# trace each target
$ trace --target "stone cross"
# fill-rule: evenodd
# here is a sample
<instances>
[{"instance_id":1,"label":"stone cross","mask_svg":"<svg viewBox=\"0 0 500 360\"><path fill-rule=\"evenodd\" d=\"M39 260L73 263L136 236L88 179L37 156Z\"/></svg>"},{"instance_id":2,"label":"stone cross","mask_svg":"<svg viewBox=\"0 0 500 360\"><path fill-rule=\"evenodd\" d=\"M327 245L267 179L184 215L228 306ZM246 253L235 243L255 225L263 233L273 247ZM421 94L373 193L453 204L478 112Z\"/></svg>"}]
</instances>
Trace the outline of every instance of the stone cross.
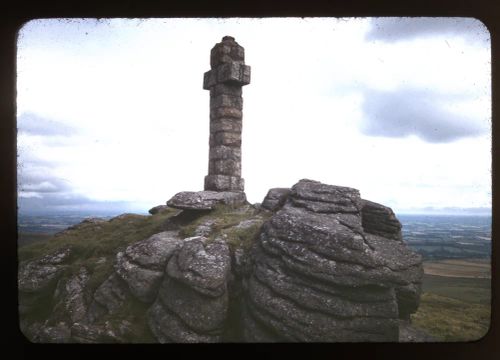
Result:
<instances>
[{"instance_id":1,"label":"stone cross","mask_svg":"<svg viewBox=\"0 0 500 360\"><path fill-rule=\"evenodd\" d=\"M211 69L204 74L203 88L210 91L210 112L209 163L208 175L204 179L204 190L221 191L244 192L244 180L241 176L241 144L243 99L242 98L242 86L250 84L250 66L244 65L244 49L231 36L225 36L220 43L216 44L211 50L210 61Z\"/></svg>"}]
</instances>

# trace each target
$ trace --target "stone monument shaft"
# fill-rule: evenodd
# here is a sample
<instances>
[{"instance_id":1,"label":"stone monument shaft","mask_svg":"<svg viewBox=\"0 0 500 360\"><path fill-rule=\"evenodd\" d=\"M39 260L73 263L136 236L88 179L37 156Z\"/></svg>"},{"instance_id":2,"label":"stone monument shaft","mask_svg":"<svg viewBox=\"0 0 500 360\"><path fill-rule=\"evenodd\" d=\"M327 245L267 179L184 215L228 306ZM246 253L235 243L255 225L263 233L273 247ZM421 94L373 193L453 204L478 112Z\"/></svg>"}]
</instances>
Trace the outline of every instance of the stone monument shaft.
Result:
<instances>
[{"instance_id":1,"label":"stone monument shaft","mask_svg":"<svg viewBox=\"0 0 500 360\"><path fill-rule=\"evenodd\" d=\"M211 69L204 74L203 88L210 91L210 112L209 163L208 174L205 178L204 189L214 191L231 191L244 192L244 180L241 176L241 145L243 100L241 87L250 83L250 66L244 65L244 49L231 36L225 36L220 43L215 44L211 51L210 60Z\"/></svg>"}]
</instances>

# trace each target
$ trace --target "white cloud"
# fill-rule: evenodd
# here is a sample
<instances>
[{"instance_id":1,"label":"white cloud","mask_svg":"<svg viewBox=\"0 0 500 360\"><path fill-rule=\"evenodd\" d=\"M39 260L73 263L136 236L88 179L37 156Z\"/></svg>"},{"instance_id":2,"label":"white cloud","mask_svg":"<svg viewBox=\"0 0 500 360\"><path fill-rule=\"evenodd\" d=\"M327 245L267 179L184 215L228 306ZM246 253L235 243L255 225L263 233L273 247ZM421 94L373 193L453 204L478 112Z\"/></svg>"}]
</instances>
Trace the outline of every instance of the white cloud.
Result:
<instances>
[{"instance_id":1,"label":"white cloud","mask_svg":"<svg viewBox=\"0 0 500 360\"><path fill-rule=\"evenodd\" d=\"M146 207L162 203L178 191L202 189L208 161L208 92L202 89L203 73L208 70L210 49L225 35L232 35L246 49L246 63L252 67L252 83L244 88L243 167L247 196L251 202L260 202L270 187L289 187L302 178L310 178L333 184L355 187L367 198L394 206L490 206L490 138L485 136L462 139L446 144L431 144L416 138L377 138L360 134L360 127L365 119L362 105L368 89L392 91L403 87L450 95L443 109L468 118L476 126L488 128L490 121L490 46L474 44L460 34L437 34L394 42L365 39L371 23L366 19L337 20L333 19L173 19L141 20L115 19L101 22L44 20L28 23L20 38L18 58L18 118L30 113L75 130L65 137L52 134L19 134L20 161L36 153L38 159L52 163L51 175L67 181L73 192L97 201L131 201Z\"/></svg>"},{"instance_id":2,"label":"white cloud","mask_svg":"<svg viewBox=\"0 0 500 360\"><path fill-rule=\"evenodd\" d=\"M18 195L19 195L20 198L37 198L41 199L43 198L40 194L36 192L32 192L20 191Z\"/></svg>"}]
</instances>

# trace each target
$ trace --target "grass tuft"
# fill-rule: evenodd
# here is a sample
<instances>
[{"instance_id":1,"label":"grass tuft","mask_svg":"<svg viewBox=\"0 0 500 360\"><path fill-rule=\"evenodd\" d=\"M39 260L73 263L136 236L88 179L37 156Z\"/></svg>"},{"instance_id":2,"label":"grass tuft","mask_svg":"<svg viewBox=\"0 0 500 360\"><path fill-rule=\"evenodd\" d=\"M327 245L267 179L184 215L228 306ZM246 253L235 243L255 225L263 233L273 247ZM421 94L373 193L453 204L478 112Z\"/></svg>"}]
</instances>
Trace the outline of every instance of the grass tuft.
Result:
<instances>
[{"instance_id":1,"label":"grass tuft","mask_svg":"<svg viewBox=\"0 0 500 360\"><path fill-rule=\"evenodd\" d=\"M418 311L412 317L412 322L414 326L425 331L434 337L439 341L471 341L478 340L486 334L489 328L490 322L490 306L482 304L476 304L434 294L430 293L424 293L421 298L421 302Z\"/></svg>"},{"instance_id":2,"label":"grass tuft","mask_svg":"<svg viewBox=\"0 0 500 360\"><path fill-rule=\"evenodd\" d=\"M260 221L256 223L244 228L231 228L221 233L226 234L227 238L227 243L233 251L238 248L241 248L245 250L249 250L252 244L256 241L258 236L260 232L261 227L264 221Z\"/></svg>"},{"instance_id":3,"label":"grass tuft","mask_svg":"<svg viewBox=\"0 0 500 360\"><path fill-rule=\"evenodd\" d=\"M81 261L103 257L113 256L120 250L135 242L142 240L162 230L160 225L169 217L175 213L174 209L171 211L163 212L152 216L148 216L129 214L115 218L103 223L95 224L87 223L81 224L51 237L47 240L23 246L18 249L18 257L20 262L34 259L62 248L68 247L72 247L72 260Z\"/></svg>"},{"instance_id":4,"label":"grass tuft","mask_svg":"<svg viewBox=\"0 0 500 360\"><path fill-rule=\"evenodd\" d=\"M233 249L239 246L249 246L255 237L262 224L270 214L260 214L262 221L247 228L236 228L235 226L245 220L249 220L257 215L258 211L251 206L234 207L225 205L219 205L208 214L200 217L194 221L180 229L180 235L183 237L189 237L194 236L197 227L203 223L209 221L215 221L212 225L212 230L209 236L209 241L221 236L226 238L229 246Z\"/></svg>"}]
</instances>

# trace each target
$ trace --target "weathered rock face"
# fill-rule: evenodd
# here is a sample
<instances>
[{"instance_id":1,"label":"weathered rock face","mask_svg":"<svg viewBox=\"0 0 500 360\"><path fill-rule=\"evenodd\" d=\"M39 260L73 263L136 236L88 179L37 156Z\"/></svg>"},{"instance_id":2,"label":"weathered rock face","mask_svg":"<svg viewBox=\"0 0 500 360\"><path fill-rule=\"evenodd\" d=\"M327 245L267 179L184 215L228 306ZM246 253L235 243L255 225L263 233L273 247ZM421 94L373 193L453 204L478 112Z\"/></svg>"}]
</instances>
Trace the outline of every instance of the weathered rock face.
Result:
<instances>
[{"instance_id":1,"label":"weathered rock face","mask_svg":"<svg viewBox=\"0 0 500 360\"><path fill-rule=\"evenodd\" d=\"M371 211L362 212L364 203L356 189L327 185L308 180L303 180L293 186L285 204L263 227L260 238L253 250L253 271L245 283L244 337L248 341L398 341L398 318L413 312L418 301L422 272L421 257L409 250L402 242L364 232L363 223L372 224L377 222L370 218ZM383 215L393 213L378 211L377 215L383 223L394 222L395 218L385 219Z\"/></svg>"},{"instance_id":2,"label":"weathered rock face","mask_svg":"<svg viewBox=\"0 0 500 360\"><path fill-rule=\"evenodd\" d=\"M89 307L87 316L90 323L92 323L98 319L103 315L116 313L126 301L130 300L130 296L128 290L128 285L115 271L94 291L93 299Z\"/></svg>"},{"instance_id":3,"label":"weathered rock face","mask_svg":"<svg viewBox=\"0 0 500 360\"><path fill-rule=\"evenodd\" d=\"M60 299L59 303L54 306L55 312L60 312L65 311L69 316L72 322L77 322L82 320L86 317L88 305L88 296L86 288L89 277L88 271L85 267L81 267L79 272L64 282L59 283L54 294L54 297Z\"/></svg>"},{"instance_id":4,"label":"weathered rock face","mask_svg":"<svg viewBox=\"0 0 500 360\"><path fill-rule=\"evenodd\" d=\"M282 207L286 201L290 193L290 189L286 188L274 188L269 190L261 205L262 208L272 211L275 211Z\"/></svg>"},{"instance_id":5,"label":"weathered rock face","mask_svg":"<svg viewBox=\"0 0 500 360\"><path fill-rule=\"evenodd\" d=\"M50 292L56 285L58 280L66 268L66 264L72 251L68 248L64 248L48 254L37 260L21 263L18 270L19 310L20 314L25 314L31 311L35 308L42 298L50 296Z\"/></svg>"},{"instance_id":6,"label":"weathered rock face","mask_svg":"<svg viewBox=\"0 0 500 360\"><path fill-rule=\"evenodd\" d=\"M362 200L362 223L366 236L367 241L384 256L386 261L391 264L390 268L403 268L409 264L413 264L406 272L405 285L400 285L395 288L398 301L399 315L401 319L409 319L410 314L417 310L419 303L421 291L421 281L423 270L422 266L418 266L420 256L408 250L402 241L401 224L391 209L380 204L366 200ZM396 243L388 241L393 239Z\"/></svg>"},{"instance_id":7,"label":"weathered rock face","mask_svg":"<svg viewBox=\"0 0 500 360\"><path fill-rule=\"evenodd\" d=\"M362 224L365 232L368 233L381 236L389 239L393 239L397 241L402 241L401 224L391 209L380 204L366 200L362 200Z\"/></svg>"},{"instance_id":8,"label":"weathered rock face","mask_svg":"<svg viewBox=\"0 0 500 360\"><path fill-rule=\"evenodd\" d=\"M47 255L36 261L25 263L27 264L21 264L19 271L18 284L19 291L27 292L29 293L38 292L48 287L56 282L58 277L65 268L64 263L70 256L70 249L66 248Z\"/></svg>"},{"instance_id":9,"label":"weathered rock face","mask_svg":"<svg viewBox=\"0 0 500 360\"><path fill-rule=\"evenodd\" d=\"M177 232L167 231L153 235L147 239L136 243L130 246L123 252L117 254L116 268L116 273L127 283L132 294L142 301L149 302L153 301L164 274L164 267L170 257L181 246L182 240L177 236Z\"/></svg>"},{"instance_id":10,"label":"weathered rock face","mask_svg":"<svg viewBox=\"0 0 500 360\"><path fill-rule=\"evenodd\" d=\"M246 203L246 196L244 192L216 191L201 191L197 192L182 192L178 193L167 202L168 206L179 209L196 210L212 210L218 205L240 206Z\"/></svg>"},{"instance_id":11,"label":"weathered rock face","mask_svg":"<svg viewBox=\"0 0 500 360\"><path fill-rule=\"evenodd\" d=\"M148 318L151 330L160 342L216 342L221 340L228 307L227 279L230 269L230 257L228 245L219 239L210 242L207 238L202 237L186 238L183 246L169 261L167 267L167 273L160 288L158 298L148 312Z\"/></svg>"}]
</instances>

